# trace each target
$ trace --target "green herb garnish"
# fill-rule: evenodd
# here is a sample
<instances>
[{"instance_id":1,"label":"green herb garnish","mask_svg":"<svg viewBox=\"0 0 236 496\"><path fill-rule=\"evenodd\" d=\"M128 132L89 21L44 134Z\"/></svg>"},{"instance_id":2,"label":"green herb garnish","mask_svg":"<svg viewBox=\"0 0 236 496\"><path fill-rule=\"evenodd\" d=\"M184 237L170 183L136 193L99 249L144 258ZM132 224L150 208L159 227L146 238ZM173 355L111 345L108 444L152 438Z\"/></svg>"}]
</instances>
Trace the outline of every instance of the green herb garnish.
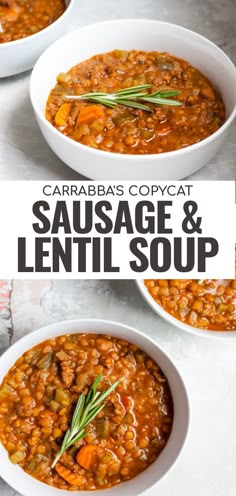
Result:
<instances>
[{"instance_id":1,"label":"green herb garnish","mask_svg":"<svg viewBox=\"0 0 236 496\"><path fill-rule=\"evenodd\" d=\"M182 105L181 101L169 99L172 97L179 95L181 91L169 90L160 90L154 93L149 93L145 90L149 89L153 86L150 84L135 86L123 89L113 93L97 92L86 93L81 95L64 95L64 99L73 100L85 100L104 105L111 108L114 108L118 105L122 105L147 111L152 113L152 108L145 104L139 103L141 102L150 103L158 105L178 106Z\"/></svg>"},{"instance_id":2,"label":"green herb garnish","mask_svg":"<svg viewBox=\"0 0 236 496\"><path fill-rule=\"evenodd\" d=\"M86 436L85 426L89 424L98 414L104 407L105 405L103 402L111 393L118 385L120 381L117 381L105 391L101 392L97 392L97 388L102 378L102 374L99 374L92 386L87 395L81 394L78 400L72 419L71 424L64 437L60 450L57 455L52 465L52 469L54 467L62 455L69 447L73 445L78 441Z\"/></svg>"}]
</instances>

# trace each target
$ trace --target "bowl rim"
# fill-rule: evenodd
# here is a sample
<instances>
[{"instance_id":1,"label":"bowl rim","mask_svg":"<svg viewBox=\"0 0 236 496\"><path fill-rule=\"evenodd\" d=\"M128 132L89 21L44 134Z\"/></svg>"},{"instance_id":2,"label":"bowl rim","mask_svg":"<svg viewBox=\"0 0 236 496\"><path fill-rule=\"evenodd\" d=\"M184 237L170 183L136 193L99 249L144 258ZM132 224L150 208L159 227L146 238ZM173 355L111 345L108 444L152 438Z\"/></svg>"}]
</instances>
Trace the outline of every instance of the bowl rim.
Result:
<instances>
[{"instance_id":1,"label":"bowl rim","mask_svg":"<svg viewBox=\"0 0 236 496\"><path fill-rule=\"evenodd\" d=\"M66 6L65 10L61 15L61 16L56 19L53 23L39 31L23 38L20 38L12 41L6 42L0 44L0 51L7 47L11 46L15 46L26 43L33 38L34 40L39 37L42 36L43 33L48 32L53 29L55 25L59 23L70 11L72 7L72 5L76 3L76 0L69 0L70 3ZM64 0L65 4L68 0Z\"/></svg>"},{"instance_id":2,"label":"bowl rim","mask_svg":"<svg viewBox=\"0 0 236 496\"><path fill-rule=\"evenodd\" d=\"M135 281L138 288L144 299L154 311L156 313L162 318L175 327L190 334L205 338L209 338L225 340L232 339L232 340L236 338L236 331L230 330L232 331L222 331L206 330L195 327L185 323L181 321L174 317L158 304L150 294L144 283L143 279Z\"/></svg>"},{"instance_id":3,"label":"bowl rim","mask_svg":"<svg viewBox=\"0 0 236 496\"><path fill-rule=\"evenodd\" d=\"M101 28L110 24L121 24L130 22L135 24L147 22L172 28L176 28L182 31L193 35L206 43L223 56L235 74L236 81L236 67L227 54L219 47L209 39L194 31L177 24L145 18L125 18L123 19L115 19L89 24L76 29L57 40L47 48L37 61L33 69L30 80L30 99L35 112L43 123L46 128L57 137L77 150L86 150L96 156L111 157L118 160L123 158L135 164L139 161L144 161L161 160L167 157L174 158L187 154L188 152L198 150L211 143L216 139L221 137L231 124L236 116L236 101L233 109L221 127L209 136L199 142L180 149L167 152L141 155L142 154L125 154L107 151L93 148L78 142L66 136L53 126L46 118L44 114L39 107L34 97L34 77L40 63L47 55L48 51L55 45L72 36L95 27ZM45 106L46 109L46 101Z\"/></svg>"},{"instance_id":4,"label":"bowl rim","mask_svg":"<svg viewBox=\"0 0 236 496\"><path fill-rule=\"evenodd\" d=\"M74 319L64 320L48 324L33 331L26 334L11 345L0 357L0 383L2 381L9 370L14 364L17 359L27 351L28 344L33 338L34 344L30 344L31 348L39 344L50 338L50 330L53 337L67 334L63 326L68 327L68 334L74 334L76 331L69 331L69 328L78 325L85 327L84 332L91 324L100 324L105 326L114 327L114 336L122 336L122 331L131 332L150 344L155 347L166 362L169 363L175 376L177 377L181 386L184 398L185 416L185 424L184 433L182 436L180 448L176 457L157 481L152 482L149 486L137 493L139 495L143 495L161 481L174 467L181 455L186 443L190 431L191 419L190 398L186 387L185 382L174 361L169 355L153 338L141 331L127 324L117 321L107 319L93 318ZM6 483L8 483L14 490L18 491L17 482L17 477L10 480L0 469L0 475ZM11 361L11 365L2 373L2 362ZM95 491L81 491L82 496L91 495ZM47 337L40 340L40 336L41 332L48 333ZM19 353L18 349L23 341L24 350ZM132 338L126 336L123 338L132 343ZM40 481L36 481L45 488L46 484ZM92 330L92 333L99 334L99 331ZM11 359L12 351L16 352L13 358ZM77 333L83 333L82 328ZM131 482L136 479L136 477L127 482ZM173 397L177 396L171 391ZM168 374L166 374L168 382L169 381ZM75 494L80 494L76 490ZM67 490L65 494L70 493ZM54 333L57 329L59 331Z\"/></svg>"}]
</instances>

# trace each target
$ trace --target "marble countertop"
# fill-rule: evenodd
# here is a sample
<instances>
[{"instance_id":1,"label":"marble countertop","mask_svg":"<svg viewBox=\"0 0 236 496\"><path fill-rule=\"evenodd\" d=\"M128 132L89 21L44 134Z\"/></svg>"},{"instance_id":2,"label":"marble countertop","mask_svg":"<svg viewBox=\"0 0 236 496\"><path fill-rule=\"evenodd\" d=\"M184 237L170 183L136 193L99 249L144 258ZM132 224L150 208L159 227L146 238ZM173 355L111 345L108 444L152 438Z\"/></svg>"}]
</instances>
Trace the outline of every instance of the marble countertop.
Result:
<instances>
[{"instance_id":1,"label":"marble countertop","mask_svg":"<svg viewBox=\"0 0 236 496\"><path fill-rule=\"evenodd\" d=\"M235 348L229 340L218 340L184 334L159 318L145 303L133 281L29 281L0 281L0 346L2 350L27 333L49 323L67 319L92 317L116 320L138 328L154 338L174 360L184 379L189 393L192 417L190 433L185 448L176 464L156 488L148 492L146 496L200 496L236 496L236 472L235 468L236 452L236 371ZM20 496L15 491L0 480L0 496Z\"/></svg>"},{"instance_id":2,"label":"marble countertop","mask_svg":"<svg viewBox=\"0 0 236 496\"><path fill-rule=\"evenodd\" d=\"M30 72L0 81L0 180L78 180L83 178L60 161L48 146L41 134L35 120L29 97L29 82ZM89 23L116 18L148 18L157 19L179 24L196 31L209 38L220 47L236 62L236 47L235 0L115 0L78 0L77 15L77 25L81 26ZM218 155L214 158L202 169L193 175L191 179L206 180L222 179L223 180L236 179L235 154L235 125L230 134L227 142Z\"/></svg>"}]
</instances>

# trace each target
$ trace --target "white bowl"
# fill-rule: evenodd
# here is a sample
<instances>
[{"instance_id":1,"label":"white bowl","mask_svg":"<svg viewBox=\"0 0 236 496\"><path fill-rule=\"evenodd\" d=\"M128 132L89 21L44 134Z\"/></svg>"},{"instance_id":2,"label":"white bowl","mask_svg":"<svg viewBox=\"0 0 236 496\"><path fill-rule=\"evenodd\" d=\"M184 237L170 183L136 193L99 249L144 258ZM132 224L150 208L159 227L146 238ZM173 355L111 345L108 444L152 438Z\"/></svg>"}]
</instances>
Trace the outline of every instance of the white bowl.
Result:
<instances>
[{"instance_id":1,"label":"white bowl","mask_svg":"<svg viewBox=\"0 0 236 496\"><path fill-rule=\"evenodd\" d=\"M65 163L78 172L89 178L99 180L170 180L181 179L196 171L212 158L222 145L236 114L236 69L228 57L214 44L198 34L179 26L158 21L134 19L109 21L91 25L75 31L59 40L44 53L37 63L32 74L30 87L31 99L38 123L45 138L52 149ZM118 154L94 149L74 141L61 133L48 122L45 117L46 102L51 89L55 86L57 74L61 72L66 72L74 65L97 54L107 52L117 48L130 50L135 49L150 51L167 51L176 56L185 59L202 71L214 84L221 93L226 107L227 119L223 126L215 133L201 142L183 149L166 153L147 155L136 155Z\"/></svg>"},{"instance_id":2,"label":"white bowl","mask_svg":"<svg viewBox=\"0 0 236 496\"><path fill-rule=\"evenodd\" d=\"M70 27L73 17L73 13L77 0L64 0L67 7L64 13L53 23L45 29L25 38L5 43L0 43L0 78L4 78L10 76L23 72L32 68L36 61L46 48L54 42L66 32Z\"/></svg>"},{"instance_id":3,"label":"white bowl","mask_svg":"<svg viewBox=\"0 0 236 496\"><path fill-rule=\"evenodd\" d=\"M236 331L210 331L194 327L183 322L174 317L159 305L151 295L145 285L143 280L137 280L136 282L139 289L142 295L146 301L155 312L161 317L169 323L182 331L187 332L191 334L203 337L223 339L236 339Z\"/></svg>"},{"instance_id":4,"label":"white bowl","mask_svg":"<svg viewBox=\"0 0 236 496\"><path fill-rule=\"evenodd\" d=\"M107 496L135 496L140 495L160 480L173 465L179 456L185 442L189 426L189 402L183 381L172 361L156 343L136 329L115 322L93 319L66 321L44 327L35 332L29 334L14 344L0 359L0 384L9 369L24 352L32 347L49 338L61 335L79 332L107 334L123 338L135 344L150 355L158 364L168 379L174 403L174 422L170 437L166 446L156 461L147 469L137 477L105 491ZM45 496L71 496L71 491L59 490L41 483L27 474L19 467L12 464L9 460L6 451L0 443L0 455L1 459L0 476L17 491L26 496L33 496L41 494ZM81 496L94 495L94 491L77 491L73 493Z\"/></svg>"}]
</instances>

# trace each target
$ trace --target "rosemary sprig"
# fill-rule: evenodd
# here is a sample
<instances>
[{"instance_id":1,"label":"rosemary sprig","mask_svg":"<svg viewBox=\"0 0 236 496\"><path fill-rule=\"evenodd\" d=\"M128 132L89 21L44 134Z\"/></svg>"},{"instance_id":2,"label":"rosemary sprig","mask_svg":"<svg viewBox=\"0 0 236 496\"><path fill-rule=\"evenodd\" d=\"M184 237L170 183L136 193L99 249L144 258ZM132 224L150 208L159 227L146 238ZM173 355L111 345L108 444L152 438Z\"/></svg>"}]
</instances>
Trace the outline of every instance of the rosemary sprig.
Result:
<instances>
[{"instance_id":1,"label":"rosemary sprig","mask_svg":"<svg viewBox=\"0 0 236 496\"><path fill-rule=\"evenodd\" d=\"M99 374L92 386L87 395L81 394L78 400L72 419L71 424L69 428L66 432L60 449L52 465L52 469L54 467L62 455L69 447L73 445L78 441L86 436L85 428L98 414L104 407L105 405L103 402L111 393L118 385L120 381L117 381L104 392L97 392L97 388L102 378L102 374Z\"/></svg>"},{"instance_id":2,"label":"rosemary sprig","mask_svg":"<svg viewBox=\"0 0 236 496\"><path fill-rule=\"evenodd\" d=\"M179 95L181 91L169 90L160 90L154 93L149 94L146 90L152 88L151 84L135 86L123 89L113 93L97 92L92 92L79 95L64 95L64 99L69 100L87 100L95 103L99 103L111 108L114 108L118 105L122 105L147 111L152 113L152 109L146 103L152 103L157 105L180 106L183 104L179 101L170 99L171 97ZM145 102L144 104L140 102Z\"/></svg>"}]
</instances>

